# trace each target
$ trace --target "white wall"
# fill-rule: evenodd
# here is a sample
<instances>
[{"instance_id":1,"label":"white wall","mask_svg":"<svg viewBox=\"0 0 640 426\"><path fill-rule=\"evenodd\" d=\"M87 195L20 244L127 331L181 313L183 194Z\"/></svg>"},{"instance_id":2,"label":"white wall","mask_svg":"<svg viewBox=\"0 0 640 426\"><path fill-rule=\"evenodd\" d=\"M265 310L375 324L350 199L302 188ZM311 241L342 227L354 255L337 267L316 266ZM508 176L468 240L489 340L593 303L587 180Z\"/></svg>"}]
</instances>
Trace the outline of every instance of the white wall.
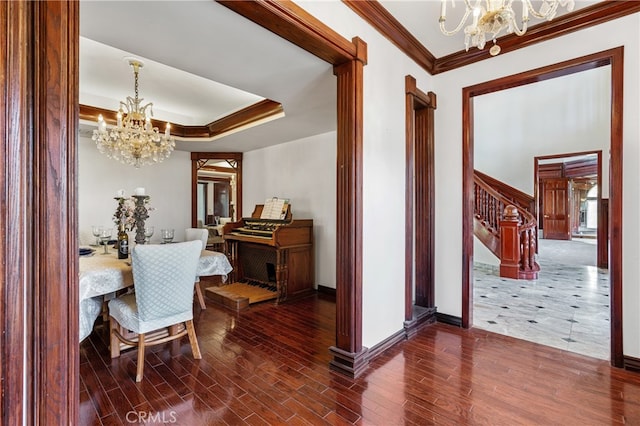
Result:
<instances>
[{"instance_id":1,"label":"white wall","mask_svg":"<svg viewBox=\"0 0 640 426\"><path fill-rule=\"evenodd\" d=\"M403 329L404 311L404 271L405 265L404 232L405 196L405 75L411 75L416 78L418 87L425 92L433 90L432 79L427 73L340 1L302 1L297 3L350 41L356 35L367 43L367 64L364 68L364 84L363 187L363 277L362 342L365 347L371 347Z\"/></svg>"},{"instance_id":2,"label":"white wall","mask_svg":"<svg viewBox=\"0 0 640 426\"><path fill-rule=\"evenodd\" d=\"M436 114L436 191L435 210L436 232L436 304L439 312L455 316L461 316L462 294L462 220L461 215L462 193L462 118L461 91L465 87L619 46L625 45L623 201L624 230L623 235L623 308L624 354L640 358L640 312L636 309L640 302L640 294L637 277L640 273L640 227L637 218L640 182L639 125L639 39L640 17L636 14L510 53L504 53L488 60L430 77L340 2L297 2L304 8L348 39L358 36L368 44L368 62L364 71L364 181L363 328L363 344L370 347L402 328L404 247L404 219L402 214L404 203L404 75L414 74L422 91L434 91L439 99Z\"/></svg>"},{"instance_id":3,"label":"white wall","mask_svg":"<svg viewBox=\"0 0 640 426\"><path fill-rule=\"evenodd\" d=\"M155 209L149 213L146 225L156 228L150 242L160 242L160 228L175 228L175 241L184 240L184 229L191 226L191 163L190 154L186 152L176 151L163 163L137 168L110 159L105 155L99 153L93 141L86 137L80 137L78 144L78 160L79 178L78 182L79 204L78 215L80 244L89 244L95 241L91 233L92 225L115 227L112 217L117 206L114 196L117 190L124 189L127 195L131 195L136 187L144 187L150 198L149 206ZM135 232L130 232L130 241L134 242Z\"/></svg>"},{"instance_id":4,"label":"white wall","mask_svg":"<svg viewBox=\"0 0 640 426\"><path fill-rule=\"evenodd\" d=\"M534 192L534 157L588 151L603 151L602 187L604 199L608 196L609 175L608 154L610 143L611 107L611 66L605 66L586 71L480 96L474 98L474 165L476 169L502 181L532 196Z\"/></svg>"},{"instance_id":5,"label":"white wall","mask_svg":"<svg viewBox=\"0 0 640 426\"><path fill-rule=\"evenodd\" d=\"M290 198L293 219L313 219L314 231L315 284L336 289L336 136L335 131L320 135L271 147L244 153L243 158L243 216L250 216L256 204L263 204L268 197Z\"/></svg>"},{"instance_id":6,"label":"white wall","mask_svg":"<svg viewBox=\"0 0 640 426\"><path fill-rule=\"evenodd\" d=\"M630 16L542 43L514 52L500 55L485 61L436 76L436 92L438 96L438 108L436 112L436 185L437 189L436 212L437 231L436 236L436 300L439 311L457 316L461 315L461 267L459 254L462 250L461 219L460 213L462 164L461 93L462 88L506 76L620 46L625 46L623 138L623 253L623 334L625 355L640 357L640 316L637 309L640 299L638 284L640 227L636 218L638 209L640 170L638 144L639 133L638 77L640 70L639 63L639 14ZM446 168L437 165L447 164Z\"/></svg>"}]
</instances>

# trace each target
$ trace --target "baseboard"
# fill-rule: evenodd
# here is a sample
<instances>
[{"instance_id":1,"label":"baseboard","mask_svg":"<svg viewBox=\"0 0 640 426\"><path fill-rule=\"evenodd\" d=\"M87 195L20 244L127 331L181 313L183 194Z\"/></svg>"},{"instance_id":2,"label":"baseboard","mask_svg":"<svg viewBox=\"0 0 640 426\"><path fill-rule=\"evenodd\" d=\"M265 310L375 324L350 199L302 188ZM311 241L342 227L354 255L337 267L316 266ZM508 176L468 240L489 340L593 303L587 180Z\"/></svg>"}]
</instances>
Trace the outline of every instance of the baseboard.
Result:
<instances>
[{"instance_id":1,"label":"baseboard","mask_svg":"<svg viewBox=\"0 0 640 426\"><path fill-rule=\"evenodd\" d=\"M317 292L335 297L336 295L336 289L334 288L318 285L317 288Z\"/></svg>"},{"instance_id":2,"label":"baseboard","mask_svg":"<svg viewBox=\"0 0 640 426\"><path fill-rule=\"evenodd\" d=\"M636 372L640 372L640 359L629 356L624 356L623 359L623 363L624 369Z\"/></svg>"},{"instance_id":3,"label":"baseboard","mask_svg":"<svg viewBox=\"0 0 640 426\"><path fill-rule=\"evenodd\" d=\"M459 327L462 327L462 321L460 317L458 317L446 314L440 313L436 313L436 320L439 322Z\"/></svg>"},{"instance_id":4,"label":"baseboard","mask_svg":"<svg viewBox=\"0 0 640 426\"><path fill-rule=\"evenodd\" d=\"M389 337L383 341L371 347L368 352L368 361L372 360L384 352L398 343L406 340L405 330L400 330Z\"/></svg>"},{"instance_id":5,"label":"baseboard","mask_svg":"<svg viewBox=\"0 0 640 426\"><path fill-rule=\"evenodd\" d=\"M427 308L413 305L413 319L404 321L404 329L406 338L409 339L415 336L420 329L426 325L431 324L436 322L437 307Z\"/></svg>"}]
</instances>

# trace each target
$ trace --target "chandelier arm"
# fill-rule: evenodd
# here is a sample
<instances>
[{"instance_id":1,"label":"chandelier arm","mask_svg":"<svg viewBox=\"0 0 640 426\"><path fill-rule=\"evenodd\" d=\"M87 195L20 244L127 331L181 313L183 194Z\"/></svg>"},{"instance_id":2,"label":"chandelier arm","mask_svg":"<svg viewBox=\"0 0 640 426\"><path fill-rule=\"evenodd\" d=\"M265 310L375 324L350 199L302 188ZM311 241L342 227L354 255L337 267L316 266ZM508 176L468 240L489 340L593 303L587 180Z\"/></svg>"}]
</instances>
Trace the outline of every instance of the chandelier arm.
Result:
<instances>
[{"instance_id":1,"label":"chandelier arm","mask_svg":"<svg viewBox=\"0 0 640 426\"><path fill-rule=\"evenodd\" d=\"M519 29L515 20L512 23L512 25L513 31L516 35L521 36L525 34L527 30L527 25L528 19L522 22L522 29Z\"/></svg>"},{"instance_id":2,"label":"chandelier arm","mask_svg":"<svg viewBox=\"0 0 640 426\"><path fill-rule=\"evenodd\" d=\"M449 36L454 35L460 31L466 22L467 19L472 10L473 9L467 8L464 15L461 20L457 27L451 31L446 30L445 28L445 24L446 18L441 17L439 23L440 21L440 26L441 32L445 35ZM468 0L465 0L466 3L468 3Z\"/></svg>"},{"instance_id":3,"label":"chandelier arm","mask_svg":"<svg viewBox=\"0 0 640 426\"><path fill-rule=\"evenodd\" d=\"M551 5L548 11L544 14L539 12L535 10L530 0L524 0L531 15L538 19L542 19L551 20L556 14L557 9L559 4L559 0L547 0L546 3L550 3ZM524 8L524 3L523 6Z\"/></svg>"}]
</instances>

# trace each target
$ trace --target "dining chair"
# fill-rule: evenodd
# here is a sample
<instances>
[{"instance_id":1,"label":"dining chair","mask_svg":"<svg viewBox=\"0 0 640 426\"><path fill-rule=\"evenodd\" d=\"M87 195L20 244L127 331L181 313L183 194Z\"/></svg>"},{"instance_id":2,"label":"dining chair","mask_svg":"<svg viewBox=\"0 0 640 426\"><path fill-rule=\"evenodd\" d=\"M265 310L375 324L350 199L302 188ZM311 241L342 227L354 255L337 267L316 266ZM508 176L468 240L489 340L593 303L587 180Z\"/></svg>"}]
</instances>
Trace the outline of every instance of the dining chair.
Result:
<instances>
[{"instance_id":1,"label":"dining chair","mask_svg":"<svg viewBox=\"0 0 640 426\"><path fill-rule=\"evenodd\" d=\"M138 348L136 382L140 382L143 376L145 352L146 347L170 341L188 335L194 359L202 359L193 323L193 290L201 249L201 242L191 241L181 243L161 245L138 245L132 250L131 257L135 292L123 295L109 301L111 358L120 357L120 342ZM164 333L154 333L165 328L169 329ZM138 336L136 341L132 335L127 330Z\"/></svg>"},{"instance_id":2,"label":"dining chair","mask_svg":"<svg viewBox=\"0 0 640 426\"><path fill-rule=\"evenodd\" d=\"M207 228L187 228L185 231L185 240L190 241L197 240L202 242L202 250L206 249L209 236L209 232ZM195 292L199 302L201 309L206 309L206 306L203 293L200 286L199 277L196 277L195 286Z\"/></svg>"}]
</instances>

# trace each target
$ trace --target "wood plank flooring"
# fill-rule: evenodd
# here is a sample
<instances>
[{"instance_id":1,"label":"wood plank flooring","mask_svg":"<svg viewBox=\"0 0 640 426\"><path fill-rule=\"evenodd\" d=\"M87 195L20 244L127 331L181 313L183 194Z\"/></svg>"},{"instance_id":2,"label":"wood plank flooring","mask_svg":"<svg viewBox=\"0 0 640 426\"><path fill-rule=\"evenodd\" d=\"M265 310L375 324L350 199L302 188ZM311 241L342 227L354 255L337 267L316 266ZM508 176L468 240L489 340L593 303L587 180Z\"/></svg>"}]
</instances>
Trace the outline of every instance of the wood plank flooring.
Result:
<instances>
[{"instance_id":1,"label":"wood plank flooring","mask_svg":"<svg viewBox=\"0 0 640 426\"><path fill-rule=\"evenodd\" d=\"M172 424L181 425L386 425L575 425L640 424L640 374L610 367L608 362L476 329L466 330L443 324L434 324L420 330L413 339L398 344L373 361L360 378L353 380L329 370L329 346L334 345L335 303L325 295L314 296L279 306L266 302L239 313L209 305L206 310L196 309L196 327L203 359L193 360L187 338L148 349L143 382L135 384L135 353L125 353L118 359L110 360L105 327L100 325L81 345L80 384L80 425Z\"/></svg>"}]
</instances>

